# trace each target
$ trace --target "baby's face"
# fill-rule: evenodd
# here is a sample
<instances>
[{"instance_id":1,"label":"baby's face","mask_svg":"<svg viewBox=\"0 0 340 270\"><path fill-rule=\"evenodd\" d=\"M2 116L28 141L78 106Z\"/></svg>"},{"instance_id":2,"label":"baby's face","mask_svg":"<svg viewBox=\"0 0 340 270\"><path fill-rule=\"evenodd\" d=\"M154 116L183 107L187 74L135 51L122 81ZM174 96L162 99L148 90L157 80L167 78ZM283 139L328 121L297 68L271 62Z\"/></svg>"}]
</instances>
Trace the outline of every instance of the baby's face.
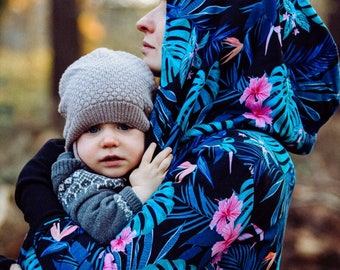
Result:
<instances>
[{"instance_id":1,"label":"baby's face","mask_svg":"<svg viewBox=\"0 0 340 270\"><path fill-rule=\"evenodd\" d=\"M130 127L124 124L114 123L104 123L92 127L86 132L81 135L76 142L78 155L83 162L91 169L97 173L111 178L124 176L139 165L145 149L145 133L135 128Z\"/></svg>"}]
</instances>

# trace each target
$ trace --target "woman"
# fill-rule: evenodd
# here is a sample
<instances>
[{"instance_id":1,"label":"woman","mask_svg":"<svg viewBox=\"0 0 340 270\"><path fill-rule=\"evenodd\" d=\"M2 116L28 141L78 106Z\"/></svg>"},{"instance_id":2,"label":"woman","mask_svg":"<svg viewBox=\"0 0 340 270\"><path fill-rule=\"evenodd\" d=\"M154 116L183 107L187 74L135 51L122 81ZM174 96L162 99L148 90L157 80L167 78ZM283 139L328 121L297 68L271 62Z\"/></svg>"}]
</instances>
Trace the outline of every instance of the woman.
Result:
<instances>
[{"instance_id":1,"label":"woman","mask_svg":"<svg viewBox=\"0 0 340 270\"><path fill-rule=\"evenodd\" d=\"M137 23L137 28L144 33L143 48L144 60L155 73L160 75L160 85L156 98L151 122L153 131L149 140L156 140L161 149L167 146L173 147L173 163L163 184L132 221L108 247L98 245L69 219L53 197L49 181L49 167L63 147L55 141L49 142L26 166L19 177L16 199L32 229L21 253L22 265L41 265L45 269L73 267L116 269L226 269L278 269L281 260L282 246L289 205L295 181L294 167L288 152L307 155L312 149L319 129L337 109L339 102L339 73L337 49L329 33L307 1L280 0L209 1L169 0L163 1Z\"/></svg>"}]
</instances>

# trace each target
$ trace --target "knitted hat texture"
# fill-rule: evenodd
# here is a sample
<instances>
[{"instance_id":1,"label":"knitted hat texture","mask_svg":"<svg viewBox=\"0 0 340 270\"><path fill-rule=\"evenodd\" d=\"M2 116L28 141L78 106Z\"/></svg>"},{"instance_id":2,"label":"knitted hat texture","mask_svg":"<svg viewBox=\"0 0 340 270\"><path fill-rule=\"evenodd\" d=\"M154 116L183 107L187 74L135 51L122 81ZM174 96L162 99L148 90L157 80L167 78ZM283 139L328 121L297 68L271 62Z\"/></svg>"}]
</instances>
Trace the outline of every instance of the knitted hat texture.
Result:
<instances>
[{"instance_id":1,"label":"knitted hat texture","mask_svg":"<svg viewBox=\"0 0 340 270\"><path fill-rule=\"evenodd\" d=\"M66 149L70 150L74 141L78 139L81 134L88 130L91 126L103 123L124 123L145 132L150 128L149 117L153 106L152 95L156 88L156 86L153 74L143 60L129 53L121 51L115 51L104 48L99 48L80 58L68 67L62 75L59 85L60 102L58 111L66 120L63 134L66 141Z\"/></svg>"}]
</instances>

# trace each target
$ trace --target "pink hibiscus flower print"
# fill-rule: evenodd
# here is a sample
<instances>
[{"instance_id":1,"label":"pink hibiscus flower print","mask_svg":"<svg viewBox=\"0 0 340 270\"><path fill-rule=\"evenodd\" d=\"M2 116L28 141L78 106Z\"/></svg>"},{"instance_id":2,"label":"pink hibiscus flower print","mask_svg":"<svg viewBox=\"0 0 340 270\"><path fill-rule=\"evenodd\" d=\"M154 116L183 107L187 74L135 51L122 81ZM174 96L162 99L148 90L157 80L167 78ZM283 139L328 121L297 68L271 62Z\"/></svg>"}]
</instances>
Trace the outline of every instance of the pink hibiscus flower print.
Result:
<instances>
[{"instance_id":1,"label":"pink hibiscus flower print","mask_svg":"<svg viewBox=\"0 0 340 270\"><path fill-rule=\"evenodd\" d=\"M116 264L114 262L114 258L112 254L110 253L109 253L105 255L104 262L103 270L116 270L118 269Z\"/></svg>"},{"instance_id":2,"label":"pink hibiscus flower print","mask_svg":"<svg viewBox=\"0 0 340 270\"><path fill-rule=\"evenodd\" d=\"M270 115L272 111L269 106L262 107L262 104L252 105L252 111L251 113L249 112L244 113L243 115L245 118L255 120L255 126L261 128L265 127L266 124L272 125L272 118Z\"/></svg>"},{"instance_id":3,"label":"pink hibiscus flower print","mask_svg":"<svg viewBox=\"0 0 340 270\"><path fill-rule=\"evenodd\" d=\"M216 242L212 248L212 257L216 255L217 253L217 258L221 259L221 257L222 253L226 254L231 244L237 239L240 234L241 228L242 228L240 224L237 224L234 228L234 223L229 223L228 225L223 228L223 230L222 235L224 239L225 240Z\"/></svg>"},{"instance_id":4,"label":"pink hibiscus flower print","mask_svg":"<svg viewBox=\"0 0 340 270\"><path fill-rule=\"evenodd\" d=\"M124 252L125 250L126 245L132 242L132 239L135 237L136 233L135 231L132 232L130 227L126 227L128 228L123 229L120 235L118 235L115 239L110 242L111 248L112 251L116 251L120 252L120 251Z\"/></svg>"},{"instance_id":5,"label":"pink hibiscus flower print","mask_svg":"<svg viewBox=\"0 0 340 270\"><path fill-rule=\"evenodd\" d=\"M245 102L245 106L249 108L252 108L255 104L260 103L260 104L270 96L270 92L272 88L272 84L268 82L268 78L264 75L260 78L256 77L257 78L251 78L250 80L249 87L246 88L243 94L240 98L240 101L241 105L244 101Z\"/></svg>"},{"instance_id":6,"label":"pink hibiscus flower print","mask_svg":"<svg viewBox=\"0 0 340 270\"><path fill-rule=\"evenodd\" d=\"M231 197L228 199L224 199L226 200L219 201L218 211L216 211L210 224L210 228L213 229L216 225L216 231L221 235L223 231L226 226L230 223L234 223L234 222L238 217L241 213L243 202L239 200L237 196L236 196L234 192Z\"/></svg>"},{"instance_id":7,"label":"pink hibiscus flower print","mask_svg":"<svg viewBox=\"0 0 340 270\"><path fill-rule=\"evenodd\" d=\"M76 225L74 225L66 227L61 233L60 230L60 225L59 221L56 225L56 223L53 223L53 225L50 230L51 235L53 239L59 242L63 238L68 235L69 235L77 229L79 227Z\"/></svg>"}]
</instances>

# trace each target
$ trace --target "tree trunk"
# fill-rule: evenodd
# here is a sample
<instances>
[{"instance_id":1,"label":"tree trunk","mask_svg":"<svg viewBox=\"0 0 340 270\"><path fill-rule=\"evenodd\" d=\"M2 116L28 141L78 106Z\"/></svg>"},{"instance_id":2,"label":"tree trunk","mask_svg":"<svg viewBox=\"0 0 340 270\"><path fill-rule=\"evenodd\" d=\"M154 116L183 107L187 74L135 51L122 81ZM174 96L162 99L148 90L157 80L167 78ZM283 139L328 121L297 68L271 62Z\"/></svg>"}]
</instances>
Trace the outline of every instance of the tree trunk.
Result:
<instances>
[{"instance_id":1,"label":"tree trunk","mask_svg":"<svg viewBox=\"0 0 340 270\"><path fill-rule=\"evenodd\" d=\"M52 78L52 98L55 111L57 112L57 105L59 102L58 87L61 76L67 67L77 59L80 57L80 44L77 24L78 8L75 0L52 0L52 41L53 55ZM53 121L54 125L60 126L64 123L63 119L55 112Z\"/></svg>"}]
</instances>

